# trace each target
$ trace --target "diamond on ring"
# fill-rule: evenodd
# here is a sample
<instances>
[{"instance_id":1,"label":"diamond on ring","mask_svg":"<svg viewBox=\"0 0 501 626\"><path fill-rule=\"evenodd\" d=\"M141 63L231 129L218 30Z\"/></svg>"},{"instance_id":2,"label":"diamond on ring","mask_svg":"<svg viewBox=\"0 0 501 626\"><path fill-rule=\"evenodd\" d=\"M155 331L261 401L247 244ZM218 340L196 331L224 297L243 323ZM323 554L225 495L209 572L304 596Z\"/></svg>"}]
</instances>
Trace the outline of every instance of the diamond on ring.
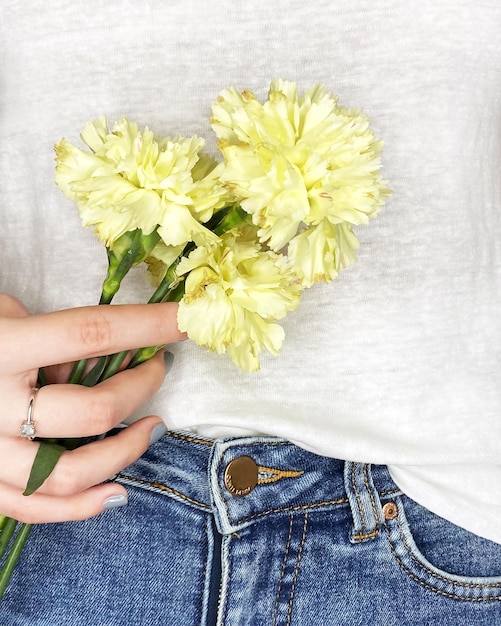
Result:
<instances>
[{"instance_id":1,"label":"diamond on ring","mask_svg":"<svg viewBox=\"0 0 501 626\"><path fill-rule=\"evenodd\" d=\"M32 439L35 437L36 432L34 423L30 423L26 421L22 423L21 428L21 436L25 438Z\"/></svg>"},{"instance_id":2,"label":"diamond on ring","mask_svg":"<svg viewBox=\"0 0 501 626\"><path fill-rule=\"evenodd\" d=\"M21 437L33 440L36 435L36 429L34 419L34 407L36 398L39 388L33 388L29 401L28 408L27 419L22 422L20 429L21 433Z\"/></svg>"}]
</instances>

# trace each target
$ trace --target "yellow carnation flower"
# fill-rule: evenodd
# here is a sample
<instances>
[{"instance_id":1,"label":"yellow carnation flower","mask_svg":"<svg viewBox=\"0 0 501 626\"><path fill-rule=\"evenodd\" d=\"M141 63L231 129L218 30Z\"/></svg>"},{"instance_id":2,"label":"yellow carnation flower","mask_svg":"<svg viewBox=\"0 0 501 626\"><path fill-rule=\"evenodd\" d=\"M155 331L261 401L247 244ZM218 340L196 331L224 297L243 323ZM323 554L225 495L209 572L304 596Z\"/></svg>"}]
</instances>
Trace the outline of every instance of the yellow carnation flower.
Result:
<instances>
[{"instance_id":1,"label":"yellow carnation flower","mask_svg":"<svg viewBox=\"0 0 501 626\"><path fill-rule=\"evenodd\" d=\"M378 212L389 192L379 172L381 165L379 157L382 145L370 129L367 118L359 112L344 109L325 87L318 85L298 96L296 84L277 79L271 83L268 98L264 104L259 103L254 95L247 91L239 93L234 87L223 91L213 106L212 125L219 139L219 146L227 163L222 179L241 202L242 208L251 215L261 240L278 252L297 236L302 238L292 246L292 262L305 287L319 280L329 281L337 275L339 269L355 259L357 240L351 229L352 225L365 223ZM312 260L305 257L307 249L315 256ZM317 240L321 249L311 248Z\"/></svg>"},{"instance_id":2,"label":"yellow carnation flower","mask_svg":"<svg viewBox=\"0 0 501 626\"><path fill-rule=\"evenodd\" d=\"M66 196L75 201L84 225L94 226L99 237L109 247L124 233L140 228L147 235L156 229L167 246L179 246L193 240L201 241L212 240L214 236L199 222L210 218L214 209L223 206L227 192L217 179L216 162L206 160L200 152L205 142L200 137L157 139L147 127L142 132L135 124L123 119L116 122L111 132L103 118L87 124L81 136L91 152L83 151L64 139L56 145L56 181Z\"/></svg>"},{"instance_id":3,"label":"yellow carnation flower","mask_svg":"<svg viewBox=\"0 0 501 626\"><path fill-rule=\"evenodd\" d=\"M234 201L233 197L221 181L221 176L224 170L224 163L219 163L213 158L201 152L199 160L191 171L194 182L194 187L188 194L192 201L192 211L203 224L208 221L216 211L224 207Z\"/></svg>"},{"instance_id":4,"label":"yellow carnation flower","mask_svg":"<svg viewBox=\"0 0 501 626\"><path fill-rule=\"evenodd\" d=\"M263 252L256 242L252 227L236 229L223 235L218 246L197 247L188 257L181 260L177 270L179 276L186 275L184 296L179 305L178 326L195 342L219 353L227 352L235 364L245 371L259 370L259 356L264 349L277 356L284 338L283 328L276 322L296 307L299 301L301 290L296 278L282 257L270 251Z\"/></svg>"}]
</instances>

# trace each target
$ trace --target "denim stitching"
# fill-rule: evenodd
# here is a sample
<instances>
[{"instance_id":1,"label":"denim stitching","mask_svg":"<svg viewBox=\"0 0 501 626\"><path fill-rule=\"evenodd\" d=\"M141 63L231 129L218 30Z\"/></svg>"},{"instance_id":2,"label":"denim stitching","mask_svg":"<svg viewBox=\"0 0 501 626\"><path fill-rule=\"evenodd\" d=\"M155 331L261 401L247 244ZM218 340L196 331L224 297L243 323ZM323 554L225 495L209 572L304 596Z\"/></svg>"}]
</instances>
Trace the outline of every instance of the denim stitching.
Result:
<instances>
[{"instance_id":1,"label":"denim stitching","mask_svg":"<svg viewBox=\"0 0 501 626\"><path fill-rule=\"evenodd\" d=\"M191 443L199 444L208 446L212 447L213 443L212 441L199 438L191 437L191 436L178 433L172 431L168 431L165 435L174 438Z\"/></svg>"},{"instance_id":2,"label":"denim stitching","mask_svg":"<svg viewBox=\"0 0 501 626\"><path fill-rule=\"evenodd\" d=\"M311 508L317 508L321 506L327 506L331 504L345 504L349 500L346 498L340 498L337 500L330 500L322 502L316 502L312 504L306 504L290 507L271 509L250 515L239 520L238 523L241 524L265 515L269 515L271 513L276 513L288 511L300 511ZM286 441L269 441L258 445L275 446L291 445ZM223 498L222 503L228 520L232 520L232 516L230 514L230 509L227 502ZM221 454L216 470L216 474L218 477L224 460L224 454ZM241 446L245 448L250 446ZM290 470L294 472L298 470ZM233 524L237 523L232 521Z\"/></svg>"},{"instance_id":3,"label":"denim stitching","mask_svg":"<svg viewBox=\"0 0 501 626\"><path fill-rule=\"evenodd\" d=\"M419 578L410 571L401 560L395 550L390 537L388 529L385 526L391 551L395 559L399 565L408 576L423 587L431 591L450 599L454 599L473 602L494 601L501 601L501 596L481 597L477 598L465 597L457 595L441 590L426 583ZM447 581L449 585L453 581Z\"/></svg>"},{"instance_id":4,"label":"denim stitching","mask_svg":"<svg viewBox=\"0 0 501 626\"><path fill-rule=\"evenodd\" d=\"M229 563L230 560L231 542L228 537L227 544L227 557L228 565L226 575L227 573L227 578L226 591L224 599L223 598L224 603L221 612L221 621L220 626L224 626L226 620L228 608L228 601L230 593L231 575L232 568ZM224 572L222 570L221 575L221 581L220 594L224 576ZM222 568L224 563L224 562L222 558L221 562ZM222 545L222 556L223 554L223 543Z\"/></svg>"},{"instance_id":5,"label":"denim stitching","mask_svg":"<svg viewBox=\"0 0 501 626\"><path fill-rule=\"evenodd\" d=\"M203 581L202 606L202 616L208 613L208 605L210 597L210 579L211 577L208 566L209 558L209 552L211 548L211 544L210 533L212 529L211 526L211 519L208 515L205 522L205 527L207 547L207 552L204 561L204 569L205 575ZM214 540L212 537L212 552L215 553L214 544ZM213 559L216 557L213 553ZM211 565L211 570L213 569Z\"/></svg>"},{"instance_id":6,"label":"denim stitching","mask_svg":"<svg viewBox=\"0 0 501 626\"><path fill-rule=\"evenodd\" d=\"M120 481L133 486L137 486L143 488L153 491L167 492L180 498L181 499L205 509L210 510L210 506L191 498L176 490L161 483L153 482L140 479L120 473L114 476L114 480Z\"/></svg>"},{"instance_id":7,"label":"denim stitching","mask_svg":"<svg viewBox=\"0 0 501 626\"><path fill-rule=\"evenodd\" d=\"M287 441L281 440L277 440L279 441L260 441L255 443L247 444L239 444L237 445L242 445L244 447L265 446L284 446L295 447L294 445Z\"/></svg>"},{"instance_id":8,"label":"denim stitching","mask_svg":"<svg viewBox=\"0 0 501 626\"><path fill-rule=\"evenodd\" d=\"M422 580L412 572L409 569L403 562L396 551L391 538L387 524L384 525L390 549L395 559L404 572L413 580L425 588L433 592L448 598L463 601L474 602L501 601L501 596L473 597L465 597L441 590L427 583ZM442 580L448 584L462 585L468 587L476 587L480 589L484 587L488 587L491 585L487 584L459 583L443 578ZM429 572L434 576L440 579L434 572Z\"/></svg>"},{"instance_id":9,"label":"denim stitching","mask_svg":"<svg viewBox=\"0 0 501 626\"><path fill-rule=\"evenodd\" d=\"M379 515L376 504L373 491L369 484L369 480L368 471L369 465L364 463L364 483L369 494L371 505L373 512L375 520L376 530L380 523Z\"/></svg>"},{"instance_id":10,"label":"denim stitching","mask_svg":"<svg viewBox=\"0 0 501 626\"><path fill-rule=\"evenodd\" d=\"M357 504L358 509L361 520L361 531L363 531L367 528L366 523L365 515L363 509L361 501L356 484L355 479L355 465L356 464L352 463L351 468L351 475L352 487L355 497Z\"/></svg>"},{"instance_id":11,"label":"denim stitching","mask_svg":"<svg viewBox=\"0 0 501 626\"><path fill-rule=\"evenodd\" d=\"M225 453L221 454L219 459L216 471L216 477L219 477L220 471L224 460L224 454ZM226 516L228 520L232 518L230 518L230 514L229 507L226 501L222 497L221 501L225 511ZM219 482L219 478L218 479L218 484Z\"/></svg>"},{"instance_id":12,"label":"denim stitching","mask_svg":"<svg viewBox=\"0 0 501 626\"><path fill-rule=\"evenodd\" d=\"M353 535L353 539L358 541L359 540L369 539L372 538L376 537L379 533L379 529L375 529L374 531L363 533L359 533L355 535Z\"/></svg>"},{"instance_id":13,"label":"denim stitching","mask_svg":"<svg viewBox=\"0 0 501 626\"><path fill-rule=\"evenodd\" d=\"M254 514L248 517L238 520L238 523L244 523L253 519L264 516L268 514L291 511L301 511L307 509L315 509L324 506L343 504L350 502L347 498L340 498L340 499L307 504L281 508L272 509Z\"/></svg>"},{"instance_id":14,"label":"denim stitching","mask_svg":"<svg viewBox=\"0 0 501 626\"><path fill-rule=\"evenodd\" d=\"M258 466L258 471L264 473L271 474L271 476L264 478L258 478L258 484L268 484L273 483L285 478L296 478L304 474L304 471L296 470L281 470L277 468L273 468L262 466Z\"/></svg>"},{"instance_id":15,"label":"denim stitching","mask_svg":"<svg viewBox=\"0 0 501 626\"><path fill-rule=\"evenodd\" d=\"M276 626L276 622L278 615L278 610L281 588L285 572L288 555L291 543L294 517L292 513L290 516L289 533L287 541L286 548L284 556L279 580L274 610L272 626Z\"/></svg>"},{"instance_id":16,"label":"denim stitching","mask_svg":"<svg viewBox=\"0 0 501 626\"><path fill-rule=\"evenodd\" d=\"M407 542L405 537L400 519L397 518L397 523L399 528L402 541L407 552L410 557L416 564L419 568L436 578L448 584L454 584L458 586L462 586L468 588L501 588L501 583L469 583L457 581L453 581L427 568L425 564L420 562L418 558L412 553L412 549Z\"/></svg>"},{"instance_id":17,"label":"denim stitching","mask_svg":"<svg viewBox=\"0 0 501 626\"><path fill-rule=\"evenodd\" d=\"M380 528L378 522L379 518L373 492L369 485L368 472L369 464L363 464L364 484L369 495L371 503L371 507L374 513L376 526L373 531L368 531L367 522L363 508L360 496L357 489L355 479L355 465L352 463L351 470L351 474L352 486L361 519L361 528L359 533L352 535L352 540L359 541L376 537L379 533Z\"/></svg>"},{"instance_id":18,"label":"denim stitching","mask_svg":"<svg viewBox=\"0 0 501 626\"><path fill-rule=\"evenodd\" d=\"M301 560L306 537L308 520L308 513L306 513L304 519L303 532L298 554L296 565L294 572L290 599L289 600L289 607L287 617L286 626L290 626L292 614L292 610L293 602Z\"/></svg>"},{"instance_id":19,"label":"denim stitching","mask_svg":"<svg viewBox=\"0 0 501 626\"><path fill-rule=\"evenodd\" d=\"M379 494L381 497L381 498L390 496L399 495L403 492L400 489L396 488L392 489L386 490L380 492Z\"/></svg>"}]
</instances>

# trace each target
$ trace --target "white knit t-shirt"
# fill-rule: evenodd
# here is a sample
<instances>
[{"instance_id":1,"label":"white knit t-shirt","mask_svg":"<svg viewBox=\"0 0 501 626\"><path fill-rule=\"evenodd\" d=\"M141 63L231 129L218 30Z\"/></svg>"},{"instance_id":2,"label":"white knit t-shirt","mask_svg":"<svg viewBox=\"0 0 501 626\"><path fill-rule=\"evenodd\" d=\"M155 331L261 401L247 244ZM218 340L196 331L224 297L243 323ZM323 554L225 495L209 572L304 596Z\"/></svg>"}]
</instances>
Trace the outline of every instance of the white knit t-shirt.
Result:
<instances>
[{"instance_id":1,"label":"white knit t-shirt","mask_svg":"<svg viewBox=\"0 0 501 626\"><path fill-rule=\"evenodd\" d=\"M225 357L209 353L188 341L172 346L176 359L162 389L142 412L158 412L172 429L188 429L209 436L255 433L281 436L323 455L349 460L388 464L397 483L411 497L446 518L478 534L501 543L501 45L501 4L496 0L351 1L201 2L196 0L146 1L64 1L56 2L3 0L0 10L0 132L1 290L17 296L35 313L97 302L107 257L91 232L83 230L75 208L54 185L53 143L64 137L75 143L85 122L105 114L110 122L125 115L161 136L198 134L207 138L210 151L216 151L208 120L211 103L226 86L251 89L262 99L273 77L297 81L302 90L320 81L340 97L340 105L362 109L384 142L383 173L394 193L376 221L355 230L361 242L357 263L328 285L320 284L306 292L298 309L285 319L285 343L279 357L264 357L259 373L243 374ZM135 272L119 301L144 302L149 294L142 272Z\"/></svg>"}]
</instances>

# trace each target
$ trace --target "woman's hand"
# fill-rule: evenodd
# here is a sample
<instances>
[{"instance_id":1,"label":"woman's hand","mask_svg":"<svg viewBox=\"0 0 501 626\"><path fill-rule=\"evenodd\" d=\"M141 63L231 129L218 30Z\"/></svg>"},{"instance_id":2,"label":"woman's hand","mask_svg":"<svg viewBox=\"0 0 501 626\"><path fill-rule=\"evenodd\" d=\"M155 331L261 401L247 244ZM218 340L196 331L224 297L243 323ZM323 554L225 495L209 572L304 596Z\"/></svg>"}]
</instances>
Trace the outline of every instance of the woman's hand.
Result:
<instances>
[{"instance_id":1,"label":"woman's hand","mask_svg":"<svg viewBox=\"0 0 501 626\"><path fill-rule=\"evenodd\" d=\"M140 457L147 448L154 428L163 424L158 417L151 416L141 419L115 436L95 441L72 451L64 452L51 475L37 492L30 496L22 496L38 447L37 443L21 437L20 425L26 419L32 390L36 385L39 368L62 365L49 368L53 380L61 379L61 372L69 373L68 363L84 358L92 358L134 348L175 342L185 337L176 329L177 304L99 306L65 310L47 314L31 316L22 304L12 296L0 295L0 513L26 523L37 523L85 519L101 512L108 507L126 500L126 489L115 483L100 484ZM159 389L165 376L164 356L159 352L153 359L131 370L125 370L92 388L67 384L49 384L38 391L33 413L38 438L68 438L100 435L113 428L136 410Z\"/></svg>"}]
</instances>

